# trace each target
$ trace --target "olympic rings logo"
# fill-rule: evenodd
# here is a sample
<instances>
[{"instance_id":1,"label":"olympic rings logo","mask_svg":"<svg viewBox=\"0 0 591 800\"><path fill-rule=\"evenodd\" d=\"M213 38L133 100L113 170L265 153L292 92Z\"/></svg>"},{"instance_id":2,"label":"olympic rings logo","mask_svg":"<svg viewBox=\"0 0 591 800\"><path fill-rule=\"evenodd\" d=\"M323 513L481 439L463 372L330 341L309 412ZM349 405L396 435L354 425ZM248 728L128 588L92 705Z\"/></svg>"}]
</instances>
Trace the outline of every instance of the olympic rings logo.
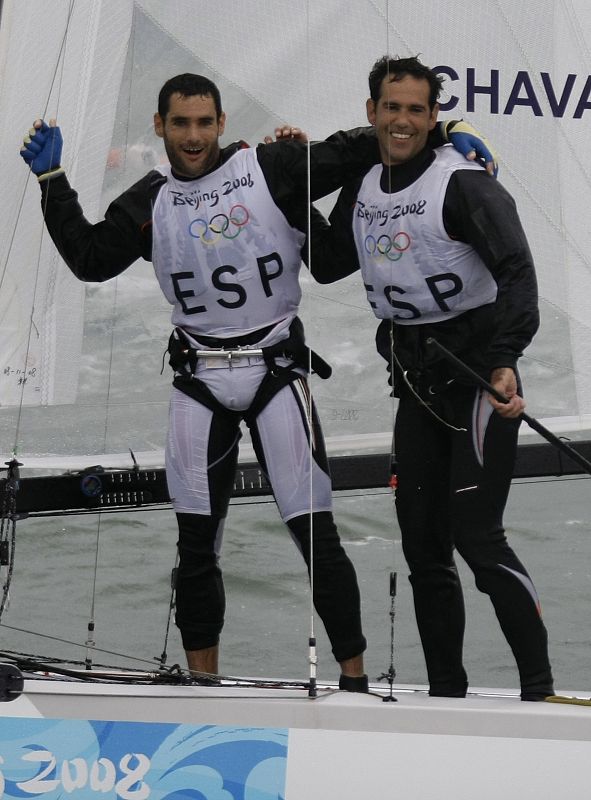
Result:
<instances>
[{"instance_id":1,"label":"olympic rings logo","mask_svg":"<svg viewBox=\"0 0 591 800\"><path fill-rule=\"evenodd\" d=\"M218 242L221 237L228 240L234 239L239 235L250 219L248 210L241 204L235 204L230 210L228 216L222 213L218 213L208 221L201 218L197 218L192 221L189 226L189 234L194 238L199 239L204 245L212 245Z\"/></svg>"},{"instance_id":2,"label":"olympic rings logo","mask_svg":"<svg viewBox=\"0 0 591 800\"><path fill-rule=\"evenodd\" d=\"M368 254L377 258L384 257L393 262L398 261L402 256L404 252L408 250L411 244L410 236L406 233L400 230L393 238L386 234L382 234L377 238L370 234L365 237L364 244L365 250Z\"/></svg>"}]
</instances>

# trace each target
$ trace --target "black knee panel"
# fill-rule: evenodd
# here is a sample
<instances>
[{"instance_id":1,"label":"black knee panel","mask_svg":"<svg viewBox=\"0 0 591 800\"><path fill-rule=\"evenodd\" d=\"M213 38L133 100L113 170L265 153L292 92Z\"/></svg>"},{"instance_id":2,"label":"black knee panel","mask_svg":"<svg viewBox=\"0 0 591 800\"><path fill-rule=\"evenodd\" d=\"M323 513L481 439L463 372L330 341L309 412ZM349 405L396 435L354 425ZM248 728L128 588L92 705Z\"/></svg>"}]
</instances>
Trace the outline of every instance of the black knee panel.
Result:
<instances>
[{"instance_id":1,"label":"black knee panel","mask_svg":"<svg viewBox=\"0 0 591 800\"><path fill-rule=\"evenodd\" d=\"M216 546L216 540L220 525L220 518L198 514L176 513L179 532L178 545L179 555L187 568L205 568L212 560L217 561Z\"/></svg>"},{"instance_id":2,"label":"black knee panel","mask_svg":"<svg viewBox=\"0 0 591 800\"><path fill-rule=\"evenodd\" d=\"M179 529L179 538L178 542L179 562L176 581L176 612L175 621L181 632L184 649L189 650L197 650L217 644L223 626L225 607L225 595L222 576L216 551L216 542L220 528L220 518L194 514L178 513L177 517Z\"/></svg>"},{"instance_id":3,"label":"black knee panel","mask_svg":"<svg viewBox=\"0 0 591 800\"><path fill-rule=\"evenodd\" d=\"M334 657L340 662L358 655L366 649L366 640L362 633L361 622L360 597L355 570L342 545L331 512L315 512L312 516L314 551L314 578L313 597L315 607L324 625L332 646ZM302 515L290 520L287 524L310 570L310 515Z\"/></svg>"},{"instance_id":4,"label":"black knee panel","mask_svg":"<svg viewBox=\"0 0 591 800\"><path fill-rule=\"evenodd\" d=\"M312 516L314 555L315 559L330 559L335 558L340 559L344 553L333 517L331 512L314 512ZM288 520L287 524L296 543L309 569L310 563L310 514L305 514Z\"/></svg>"}]
</instances>

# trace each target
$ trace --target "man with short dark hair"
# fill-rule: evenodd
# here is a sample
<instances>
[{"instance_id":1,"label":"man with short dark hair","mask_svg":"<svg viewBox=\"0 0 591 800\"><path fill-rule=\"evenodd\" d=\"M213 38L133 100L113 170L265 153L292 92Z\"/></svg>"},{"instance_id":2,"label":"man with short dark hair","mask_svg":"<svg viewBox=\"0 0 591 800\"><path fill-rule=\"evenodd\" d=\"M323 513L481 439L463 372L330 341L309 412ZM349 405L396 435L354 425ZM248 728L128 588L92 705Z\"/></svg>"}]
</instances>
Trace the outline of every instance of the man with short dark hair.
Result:
<instances>
[{"instance_id":1,"label":"man with short dark hair","mask_svg":"<svg viewBox=\"0 0 591 800\"><path fill-rule=\"evenodd\" d=\"M477 588L489 595L504 634L518 663L522 700L538 700L554 693L547 648L547 635L533 582L506 540L502 519L513 470L523 400L516 362L537 330L539 321L534 263L513 202L503 187L475 163L469 164L448 146L434 151L427 141L437 122L441 78L415 58L395 59L386 56L375 63L369 78L368 121L375 127L382 162L343 187L327 228L320 223L312 236L312 255L316 280L330 282L360 269L372 311L381 320L376 337L377 349L386 360L399 404L395 424L396 504L432 696L465 696L468 683L462 660L465 619L462 590L453 555L455 547L475 574ZM427 342L432 336L510 399L505 405L471 385Z\"/></svg>"},{"instance_id":2,"label":"man with short dark hair","mask_svg":"<svg viewBox=\"0 0 591 800\"><path fill-rule=\"evenodd\" d=\"M20 152L40 181L45 222L55 244L73 273L83 281L104 281L119 274L140 257L152 261L161 289L173 308L169 358L174 371L166 454L167 482L179 525L179 565L176 588L176 618L191 671L217 674L219 639L224 620L225 598L219 559L224 524L235 475L241 419L249 426L256 455L271 484L280 513L310 570L312 558L314 571L313 599L341 668L340 687L352 691L368 691L362 655L367 645L361 627L359 590L353 565L342 547L332 515L331 485L323 438L307 383L308 351L298 313L301 291L298 280L308 213L308 161L306 147L297 141L283 141L251 148L241 141L219 148L226 120L217 86L205 77L186 73L172 78L162 87L154 120L155 131L163 140L170 165L157 167L110 204L104 220L93 226L86 219L61 165L61 134L54 124L36 121ZM341 137L338 144L319 144L311 149L311 191L314 198L334 190L366 160ZM326 378L330 373L329 366L312 353L312 368ZM370 162L376 158L375 141L363 133Z\"/></svg>"}]
</instances>

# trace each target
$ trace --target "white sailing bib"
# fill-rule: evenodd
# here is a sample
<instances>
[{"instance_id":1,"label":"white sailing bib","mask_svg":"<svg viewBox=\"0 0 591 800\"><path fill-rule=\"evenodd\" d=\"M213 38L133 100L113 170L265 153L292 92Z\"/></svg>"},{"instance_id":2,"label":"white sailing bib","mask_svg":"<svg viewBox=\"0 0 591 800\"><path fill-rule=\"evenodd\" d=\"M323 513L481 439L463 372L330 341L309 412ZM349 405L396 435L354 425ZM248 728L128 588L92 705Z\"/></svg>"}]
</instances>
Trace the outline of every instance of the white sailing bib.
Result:
<instances>
[{"instance_id":1,"label":"white sailing bib","mask_svg":"<svg viewBox=\"0 0 591 800\"><path fill-rule=\"evenodd\" d=\"M291 227L271 196L253 148L246 148L237 152L212 173L192 181L175 180L169 167L157 167L168 179L156 198L153 211L153 263L162 291L173 306L172 323L196 334L223 337L237 336L296 316L301 295L298 278L301 262L300 250L306 235Z\"/></svg>"},{"instance_id":2,"label":"white sailing bib","mask_svg":"<svg viewBox=\"0 0 591 800\"><path fill-rule=\"evenodd\" d=\"M394 319L397 324L424 324L452 318L468 310L495 301L497 293L497 285L491 274L473 248L467 244L451 240L444 228L442 212L445 194L451 175L458 169L481 169L476 165L468 162L451 147L437 149L435 161L412 185L401 191L389 194L380 189L381 165L376 165L366 175L361 186L354 211L353 228L359 261L369 302L377 318Z\"/></svg>"}]
</instances>

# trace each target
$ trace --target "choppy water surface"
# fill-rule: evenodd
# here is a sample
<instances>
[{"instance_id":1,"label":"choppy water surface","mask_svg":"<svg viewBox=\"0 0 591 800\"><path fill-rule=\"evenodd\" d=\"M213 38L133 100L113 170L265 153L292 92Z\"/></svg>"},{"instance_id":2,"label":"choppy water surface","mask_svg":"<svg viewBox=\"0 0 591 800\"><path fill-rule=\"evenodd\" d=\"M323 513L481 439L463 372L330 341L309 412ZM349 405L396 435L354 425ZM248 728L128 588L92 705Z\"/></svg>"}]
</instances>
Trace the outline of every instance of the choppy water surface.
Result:
<instances>
[{"instance_id":1,"label":"choppy water surface","mask_svg":"<svg viewBox=\"0 0 591 800\"><path fill-rule=\"evenodd\" d=\"M99 648L149 661L161 655L165 640L176 533L171 509L128 514L108 514L100 518L77 516L19 521L15 566L10 605L2 621L2 647L47 655L83 659L85 650L57 640L84 643L93 604L94 563L98 565L94 595L95 640ZM233 505L229 516L223 552L228 608L222 643L222 670L227 674L304 678L307 674L307 645L310 626L310 603L304 567L272 502ZM561 689L590 689L591 629L591 564L590 481L583 478L558 481L518 483L513 487L506 517L510 540L531 573L539 592L549 633L556 683ZM394 568L398 574L394 636L397 682L425 682L426 678L390 493L338 496L334 504L342 538L357 570L362 595L364 623L369 646L365 662L372 680L388 669L390 657L389 574ZM472 686L517 687L517 671L488 599L475 589L471 574L460 561L465 590L468 620L464 658ZM338 672L320 622L316 621L320 679L335 678ZM177 629L171 624L167 662L184 664ZM94 662L133 665L132 661L96 652ZM46 638L19 632L13 628L44 634Z\"/></svg>"}]
</instances>

